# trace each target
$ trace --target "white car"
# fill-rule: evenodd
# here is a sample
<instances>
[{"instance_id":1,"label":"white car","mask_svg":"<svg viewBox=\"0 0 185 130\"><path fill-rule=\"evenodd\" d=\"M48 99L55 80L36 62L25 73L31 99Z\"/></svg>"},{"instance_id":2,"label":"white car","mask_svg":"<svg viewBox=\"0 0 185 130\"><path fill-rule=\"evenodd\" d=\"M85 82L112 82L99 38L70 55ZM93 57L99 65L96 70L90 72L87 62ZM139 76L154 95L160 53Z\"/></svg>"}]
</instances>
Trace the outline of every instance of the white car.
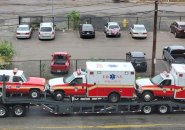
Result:
<instances>
[{"instance_id":1,"label":"white car","mask_svg":"<svg viewBox=\"0 0 185 130\"><path fill-rule=\"evenodd\" d=\"M21 38L31 38L32 31L32 27L30 25L24 24L22 25L18 25L16 31L16 38L20 39Z\"/></svg>"},{"instance_id":2,"label":"white car","mask_svg":"<svg viewBox=\"0 0 185 130\"><path fill-rule=\"evenodd\" d=\"M116 36L120 37L121 35L120 31L120 27L118 23L116 22L107 22L104 27L104 32L106 35L106 37L111 36Z\"/></svg>"},{"instance_id":3,"label":"white car","mask_svg":"<svg viewBox=\"0 0 185 130\"><path fill-rule=\"evenodd\" d=\"M44 39L55 39L55 28L53 23L51 22L46 22L44 23L40 23L39 34L39 40Z\"/></svg>"},{"instance_id":4,"label":"white car","mask_svg":"<svg viewBox=\"0 0 185 130\"><path fill-rule=\"evenodd\" d=\"M134 38L147 38L147 31L144 25L142 24L134 24L130 29L130 33L133 39Z\"/></svg>"}]
</instances>

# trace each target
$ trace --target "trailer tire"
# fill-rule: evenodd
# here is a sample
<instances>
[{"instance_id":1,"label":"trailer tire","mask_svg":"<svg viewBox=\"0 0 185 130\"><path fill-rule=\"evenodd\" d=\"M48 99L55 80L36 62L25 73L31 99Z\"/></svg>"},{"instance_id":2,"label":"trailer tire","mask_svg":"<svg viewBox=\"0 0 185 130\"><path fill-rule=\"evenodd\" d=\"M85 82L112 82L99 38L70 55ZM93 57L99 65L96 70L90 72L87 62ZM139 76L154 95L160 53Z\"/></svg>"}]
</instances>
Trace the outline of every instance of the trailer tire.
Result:
<instances>
[{"instance_id":1,"label":"trailer tire","mask_svg":"<svg viewBox=\"0 0 185 130\"><path fill-rule=\"evenodd\" d=\"M114 103L118 102L120 99L120 95L117 93L112 93L110 94L109 94L108 98L109 102Z\"/></svg>"},{"instance_id":2,"label":"trailer tire","mask_svg":"<svg viewBox=\"0 0 185 130\"><path fill-rule=\"evenodd\" d=\"M142 96L142 100L146 102L148 102L152 101L154 97L152 93L148 91L147 91L143 93Z\"/></svg>"},{"instance_id":3,"label":"trailer tire","mask_svg":"<svg viewBox=\"0 0 185 130\"><path fill-rule=\"evenodd\" d=\"M165 105L162 105L158 106L158 112L161 114L165 114L169 112L169 107Z\"/></svg>"},{"instance_id":4,"label":"trailer tire","mask_svg":"<svg viewBox=\"0 0 185 130\"><path fill-rule=\"evenodd\" d=\"M57 101L62 101L64 99L64 95L65 96L63 91L56 91L54 94L54 99Z\"/></svg>"},{"instance_id":5,"label":"trailer tire","mask_svg":"<svg viewBox=\"0 0 185 130\"><path fill-rule=\"evenodd\" d=\"M33 90L30 90L29 94L32 99L38 99L40 96L40 91L36 89L31 89Z\"/></svg>"},{"instance_id":6,"label":"trailer tire","mask_svg":"<svg viewBox=\"0 0 185 130\"><path fill-rule=\"evenodd\" d=\"M153 110L152 111L152 106L148 105L144 106L142 108L142 113L147 114L151 114Z\"/></svg>"},{"instance_id":7,"label":"trailer tire","mask_svg":"<svg viewBox=\"0 0 185 130\"><path fill-rule=\"evenodd\" d=\"M3 118L8 116L9 112L8 108L6 106L0 105L0 118Z\"/></svg>"},{"instance_id":8,"label":"trailer tire","mask_svg":"<svg viewBox=\"0 0 185 130\"><path fill-rule=\"evenodd\" d=\"M25 106L19 105L15 105L15 107L14 105L12 109L13 115L13 116L17 117L21 117L25 116L26 112L26 110Z\"/></svg>"}]
</instances>

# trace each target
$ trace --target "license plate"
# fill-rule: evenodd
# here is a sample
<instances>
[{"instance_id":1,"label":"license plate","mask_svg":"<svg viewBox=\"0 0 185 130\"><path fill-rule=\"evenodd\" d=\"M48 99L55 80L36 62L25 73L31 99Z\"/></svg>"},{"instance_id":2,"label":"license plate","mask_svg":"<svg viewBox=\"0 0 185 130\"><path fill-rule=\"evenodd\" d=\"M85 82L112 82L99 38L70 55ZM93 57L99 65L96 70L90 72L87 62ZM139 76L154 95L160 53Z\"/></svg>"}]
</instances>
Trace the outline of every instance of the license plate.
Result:
<instances>
[{"instance_id":1,"label":"license plate","mask_svg":"<svg viewBox=\"0 0 185 130\"><path fill-rule=\"evenodd\" d=\"M57 72L62 72L59 70L57 70Z\"/></svg>"},{"instance_id":2,"label":"license plate","mask_svg":"<svg viewBox=\"0 0 185 130\"><path fill-rule=\"evenodd\" d=\"M89 32L86 33L89 34Z\"/></svg>"},{"instance_id":3,"label":"license plate","mask_svg":"<svg viewBox=\"0 0 185 130\"><path fill-rule=\"evenodd\" d=\"M137 64L137 66L140 66L140 64Z\"/></svg>"}]
</instances>

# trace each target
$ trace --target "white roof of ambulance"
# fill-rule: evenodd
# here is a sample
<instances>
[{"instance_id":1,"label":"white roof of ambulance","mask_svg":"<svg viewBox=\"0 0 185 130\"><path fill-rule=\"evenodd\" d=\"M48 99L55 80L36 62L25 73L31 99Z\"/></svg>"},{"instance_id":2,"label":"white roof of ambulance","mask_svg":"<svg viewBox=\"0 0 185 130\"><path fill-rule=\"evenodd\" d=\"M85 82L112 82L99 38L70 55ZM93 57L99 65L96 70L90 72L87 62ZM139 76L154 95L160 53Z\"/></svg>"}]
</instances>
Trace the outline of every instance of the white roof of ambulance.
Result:
<instances>
[{"instance_id":1,"label":"white roof of ambulance","mask_svg":"<svg viewBox=\"0 0 185 130\"><path fill-rule=\"evenodd\" d=\"M86 66L87 68L85 69L92 71L135 71L132 64L129 62L86 62Z\"/></svg>"},{"instance_id":2,"label":"white roof of ambulance","mask_svg":"<svg viewBox=\"0 0 185 130\"><path fill-rule=\"evenodd\" d=\"M185 64L172 64L172 68L173 68L177 71L175 72L185 73Z\"/></svg>"},{"instance_id":3,"label":"white roof of ambulance","mask_svg":"<svg viewBox=\"0 0 185 130\"><path fill-rule=\"evenodd\" d=\"M12 72L15 70L0 70L0 75L4 75L3 74L11 76L9 75L12 75L13 77L14 73ZM23 71L22 70L18 70L16 74L14 75L18 76L19 76L23 74Z\"/></svg>"}]
</instances>

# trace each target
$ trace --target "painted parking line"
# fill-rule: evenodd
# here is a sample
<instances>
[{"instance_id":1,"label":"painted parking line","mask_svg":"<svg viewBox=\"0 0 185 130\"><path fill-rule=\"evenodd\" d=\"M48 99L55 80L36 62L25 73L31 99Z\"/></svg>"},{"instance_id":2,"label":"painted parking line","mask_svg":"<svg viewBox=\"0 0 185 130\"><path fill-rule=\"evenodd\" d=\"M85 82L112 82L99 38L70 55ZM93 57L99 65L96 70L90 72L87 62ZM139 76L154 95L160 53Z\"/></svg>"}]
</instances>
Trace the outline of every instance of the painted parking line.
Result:
<instances>
[{"instance_id":1,"label":"painted parking line","mask_svg":"<svg viewBox=\"0 0 185 130\"><path fill-rule=\"evenodd\" d=\"M138 128L153 127L159 127L161 126L166 127L174 125L172 124L134 124L132 125L107 125L95 126L91 125L93 126L85 125L78 126L80 125L74 126L49 126L37 127L37 129L85 129L89 128L94 129L111 129L116 128L114 129L123 128Z\"/></svg>"}]
</instances>

